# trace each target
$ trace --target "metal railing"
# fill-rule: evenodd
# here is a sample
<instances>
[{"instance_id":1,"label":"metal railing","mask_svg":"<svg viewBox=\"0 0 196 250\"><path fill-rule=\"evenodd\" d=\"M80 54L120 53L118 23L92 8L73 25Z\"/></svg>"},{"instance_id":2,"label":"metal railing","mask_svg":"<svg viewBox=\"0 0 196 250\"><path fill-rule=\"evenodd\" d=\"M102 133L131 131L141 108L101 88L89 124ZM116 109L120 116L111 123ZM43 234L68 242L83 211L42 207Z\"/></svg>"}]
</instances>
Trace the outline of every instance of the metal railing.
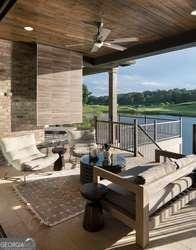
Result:
<instances>
[{"instance_id":1,"label":"metal railing","mask_svg":"<svg viewBox=\"0 0 196 250\"><path fill-rule=\"evenodd\" d=\"M194 155L195 153L196 155L196 124L193 124L193 145L192 146L193 150L192 150Z\"/></svg>"},{"instance_id":2,"label":"metal railing","mask_svg":"<svg viewBox=\"0 0 196 250\"><path fill-rule=\"evenodd\" d=\"M155 150L162 150L162 149L154 139L153 136L150 135L143 126L139 125L138 126L138 145L137 149L138 153L144 157L145 157L146 160L151 161L155 161Z\"/></svg>"},{"instance_id":3,"label":"metal railing","mask_svg":"<svg viewBox=\"0 0 196 250\"><path fill-rule=\"evenodd\" d=\"M110 121L106 121L100 120L95 119L95 129L96 133L95 135L96 139L96 143L102 145L106 143L112 145L112 147L121 149L122 150L127 151L134 152L134 125L132 124L122 123Z\"/></svg>"},{"instance_id":4,"label":"metal railing","mask_svg":"<svg viewBox=\"0 0 196 250\"><path fill-rule=\"evenodd\" d=\"M96 140L97 144L102 144L107 143L111 144L115 148L134 153L136 157L138 153L141 155L148 158L152 158L152 156L155 149L161 149L158 143L163 140L167 140L169 139L181 137L181 120L165 120L165 122L158 120L154 120L154 122L149 124L138 124L138 120L134 119L132 123L122 122L118 122L102 120L98 120L95 117L95 122Z\"/></svg>"},{"instance_id":5,"label":"metal railing","mask_svg":"<svg viewBox=\"0 0 196 250\"><path fill-rule=\"evenodd\" d=\"M170 139L174 138L181 137L181 120L177 120L161 122L154 120L154 122L150 124L141 124L140 126L145 129L146 132L157 142L168 139Z\"/></svg>"}]
</instances>

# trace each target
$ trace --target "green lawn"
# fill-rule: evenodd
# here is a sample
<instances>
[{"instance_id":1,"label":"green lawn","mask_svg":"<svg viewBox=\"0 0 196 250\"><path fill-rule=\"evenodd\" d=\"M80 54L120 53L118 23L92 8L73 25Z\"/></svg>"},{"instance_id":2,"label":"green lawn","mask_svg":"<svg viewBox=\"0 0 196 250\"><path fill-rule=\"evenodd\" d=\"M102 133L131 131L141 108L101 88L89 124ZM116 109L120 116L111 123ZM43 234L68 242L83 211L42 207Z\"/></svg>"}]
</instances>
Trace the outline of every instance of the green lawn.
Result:
<instances>
[{"instance_id":1,"label":"green lawn","mask_svg":"<svg viewBox=\"0 0 196 250\"><path fill-rule=\"evenodd\" d=\"M180 116L178 115L189 116L196 116L196 102L185 102L187 103L173 104L161 105L146 107L139 107L123 106L119 106L118 108L118 112L122 113L135 114L158 114L169 115L173 115ZM92 113L96 114L103 113L108 111L108 106L98 105L87 105L85 106L84 107L84 113Z\"/></svg>"}]
</instances>

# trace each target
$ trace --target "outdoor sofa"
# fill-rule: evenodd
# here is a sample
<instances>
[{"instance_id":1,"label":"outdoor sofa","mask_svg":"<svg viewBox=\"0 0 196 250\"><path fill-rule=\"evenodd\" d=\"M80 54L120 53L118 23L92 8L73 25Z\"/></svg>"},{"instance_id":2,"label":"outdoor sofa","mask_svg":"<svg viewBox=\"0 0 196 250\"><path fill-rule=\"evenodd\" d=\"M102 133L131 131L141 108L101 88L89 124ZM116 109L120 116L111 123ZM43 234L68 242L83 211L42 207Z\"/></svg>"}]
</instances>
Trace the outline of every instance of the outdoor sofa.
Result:
<instances>
[{"instance_id":1,"label":"outdoor sofa","mask_svg":"<svg viewBox=\"0 0 196 250\"><path fill-rule=\"evenodd\" d=\"M186 203L195 198L196 194L195 189L190 189L193 184L193 174L191 174L196 167L196 155L185 156L181 154L178 154L166 151L156 150L155 156L156 160L156 163L139 166L126 170L119 175L114 174L98 167L94 167L94 174L93 179L94 183L100 182L108 187L108 191L102 203L104 209L110 212L113 216L129 225L131 228L136 230L136 243L144 248L148 245L149 239L149 228L151 224L153 216L159 211L167 208L167 204L172 201L182 193L186 194L186 200L180 203ZM170 160L164 163L160 163L161 156L168 157L170 158ZM100 181L100 177L105 179ZM176 160L172 162L171 158Z\"/></svg>"}]
</instances>

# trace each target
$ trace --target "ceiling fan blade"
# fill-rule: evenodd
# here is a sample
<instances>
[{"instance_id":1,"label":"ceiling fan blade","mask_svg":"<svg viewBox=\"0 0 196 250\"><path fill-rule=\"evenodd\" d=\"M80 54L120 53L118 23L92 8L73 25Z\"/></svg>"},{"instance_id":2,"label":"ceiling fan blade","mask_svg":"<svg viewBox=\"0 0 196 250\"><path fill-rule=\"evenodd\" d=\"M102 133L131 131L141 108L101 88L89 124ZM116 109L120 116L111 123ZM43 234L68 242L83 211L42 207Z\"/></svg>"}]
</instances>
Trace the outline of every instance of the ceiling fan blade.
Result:
<instances>
[{"instance_id":1,"label":"ceiling fan blade","mask_svg":"<svg viewBox=\"0 0 196 250\"><path fill-rule=\"evenodd\" d=\"M116 44L112 44L107 42L105 42L104 41L103 46L111 48L116 50L123 51L127 49L126 47Z\"/></svg>"},{"instance_id":2,"label":"ceiling fan blade","mask_svg":"<svg viewBox=\"0 0 196 250\"><path fill-rule=\"evenodd\" d=\"M106 28L101 28L100 34L98 35L97 40L102 42L105 41L109 34L110 34L111 30Z\"/></svg>"},{"instance_id":3,"label":"ceiling fan blade","mask_svg":"<svg viewBox=\"0 0 196 250\"><path fill-rule=\"evenodd\" d=\"M95 44L97 43L95 43L92 48L91 51L91 53L93 53L98 51L100 47Z\"/></svg>"},{"instance_id":4,"label":"ceiling fan blade","mask_svg":"<svg viewBox=\"0 0 196 250\"><path fill-rule=\"evenodd\" d=\"M139 38L135 37L131 37L127 38L119 38L109 41L106 42L110 43L122 43L135 42L139 41Z\"/></svg>"},{"instance_id":5,"label":"ceiling fan blade","mask_svg":"<svg viewBox=\"0 0 196 250\"><path fill-rule=\"evenodd\" d=\"M80 43L76 44L69 44L64 46L68 48L71 47L75 47L83 45L85 45L85 43Z\"/></svg>"}]
</instances>

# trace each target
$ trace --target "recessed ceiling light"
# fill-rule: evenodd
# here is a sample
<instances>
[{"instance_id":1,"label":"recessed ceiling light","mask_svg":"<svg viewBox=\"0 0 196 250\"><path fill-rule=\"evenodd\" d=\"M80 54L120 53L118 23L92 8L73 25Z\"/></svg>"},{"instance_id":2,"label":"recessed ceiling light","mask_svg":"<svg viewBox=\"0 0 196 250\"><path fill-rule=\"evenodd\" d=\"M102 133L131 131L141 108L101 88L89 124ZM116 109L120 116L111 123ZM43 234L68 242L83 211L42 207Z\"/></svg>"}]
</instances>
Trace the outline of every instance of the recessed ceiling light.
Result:
<instances>
[{"instance_id":1,"label":"recessed ceiling light","mask_svg":"<svg viewBox=\"0 0 196 250\"><path fill-rule=\"evenodd\" d=\"M191 12L191 16L192 15L196 16L196 10L194 10Z\"/></svg>"},{"instance_id":2,"label":"recessed ceiling light","mask_svg":"<svg viewBox=\"0 0 196 250\"><path fill-rule=\"evenodd\" d=\"M34 29L34 28L29 26L25 26L24 29L27 31L33 31Z\"/></svg>"}]
</instances>

